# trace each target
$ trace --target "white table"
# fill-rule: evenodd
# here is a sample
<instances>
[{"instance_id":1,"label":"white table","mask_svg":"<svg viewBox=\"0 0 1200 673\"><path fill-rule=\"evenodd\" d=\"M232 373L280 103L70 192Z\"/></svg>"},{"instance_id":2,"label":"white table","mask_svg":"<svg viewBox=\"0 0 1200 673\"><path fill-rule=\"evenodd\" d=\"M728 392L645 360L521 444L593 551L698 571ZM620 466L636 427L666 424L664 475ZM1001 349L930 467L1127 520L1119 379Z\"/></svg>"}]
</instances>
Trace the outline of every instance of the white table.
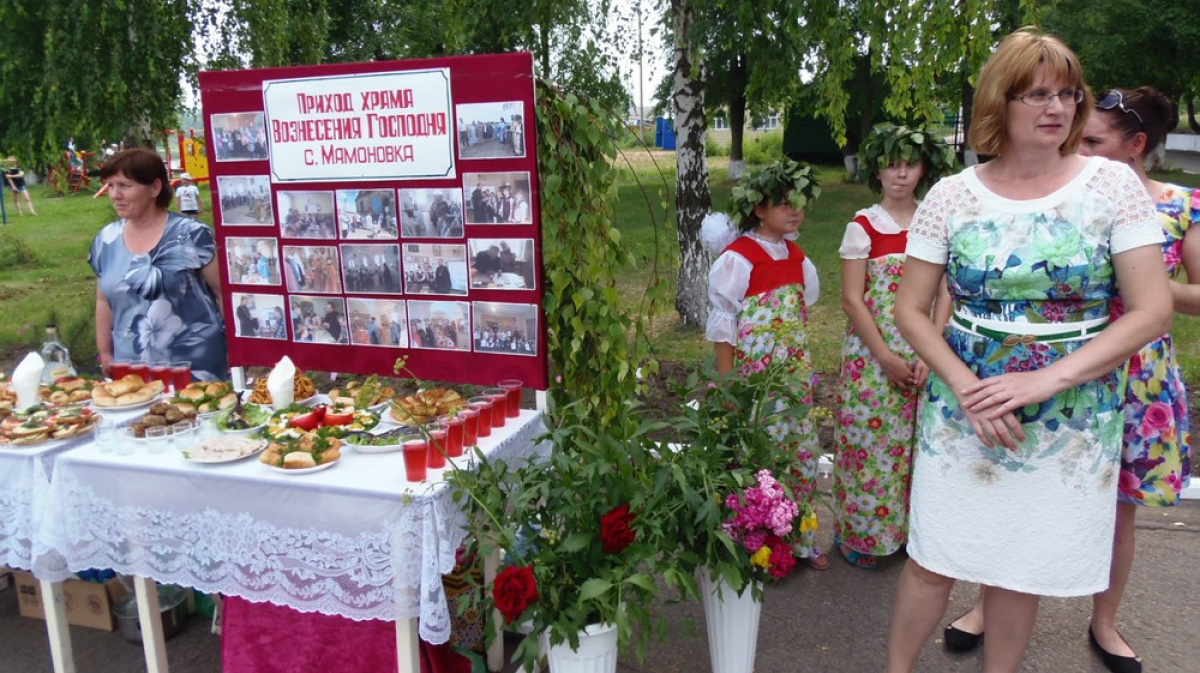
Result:
<instances>
[{"instance_id":1,"label":"white table","mask_svg":"<svg viewBox=\"0 0 1200 673\"><path fill-rule=\"evenodd\" d=\"M50 581L71 576L73 570L102 567L137 576L140 605L150 671L166 669L159 632L153 580L359 620L374 619L396 620L401 670L419 670L416 635L433 644L446 643L450 634L450 614L440 577L454 568L456 550L465 537L464 519L439 471L431 471L430 482L406 484L401 453L364 455L347 448L338 464L324 471L301 475L274 471L253 459L221 465L198 465L184 460L175 449L151 456L143 445L131 456L100 452L92 443L58 456L45 496L34 542L34 572ZM524 410L479 444L489 456L515 463L550 451L534 441L546 432L540 411Z\"/></svg>"},{"instance_id":2,"label":"white table","mask_svg":"<svg viewBox=\"0 0 1200 673\"><path fill-rule=\"evenodd\" d=\"M39 499L45 495L56 457L66 451L84 444L88 440L82 439L58 441L25 448L7 446L0 449L0 565L29 570L33 570L33 547L36 527L35 514L40 508ZM53 668L58 673L68 673L75 670L67 631L65 605L60 583L41 579L40 584L50 641Z\"/></svg>"}]
</instances>

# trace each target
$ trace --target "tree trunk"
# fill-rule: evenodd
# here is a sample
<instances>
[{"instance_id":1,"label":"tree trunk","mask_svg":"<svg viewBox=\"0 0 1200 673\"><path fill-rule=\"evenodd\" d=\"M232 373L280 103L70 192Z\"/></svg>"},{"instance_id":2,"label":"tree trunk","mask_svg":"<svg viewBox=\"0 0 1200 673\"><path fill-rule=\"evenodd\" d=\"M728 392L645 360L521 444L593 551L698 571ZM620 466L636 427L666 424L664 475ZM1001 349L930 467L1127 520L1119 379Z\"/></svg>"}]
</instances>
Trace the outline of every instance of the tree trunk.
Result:
<instances>
[{"instance_id":1,"label":"tree trunk","mask_svg":"<svg viewBox=\"0 0 1200 673\"><path fill-rule=\"evenodd\" d=\"M744 54L737 54L730 70L730 79L731 95L728 104L730 135L730 155L729 178L736 180L746 173L746 168L744 157L744 143L747 106L746 91L748 80L746 58Z\"/></svg>"},{"instance_id":2,"label":"tree trunk","mask_svg":"<svg viewBox=\"0 0 1200 673\"><path fill-rule=\"evenodd\" d=\"M676 198L677 234L680 251L676 304L683 326L700 326L706 323L708 309L707 276L711 260L698 239L701 223L711 208L712 203L705 147L707 127L704 106L705 81L702 64L693 61L698 55L693 49L690 32L693 28L694 15L690 0L671 0L674 29L674 87L673 96L677 134L677 170Z\"/></svg>"},{"instance_id":3,"label":"tree trunk","mask_svg":"<svg viewBox=\"0 0 1200 673\"><path fill-rule=\"evenodd\" d=\"M1200 134L1200 123L1197 122L1195 104L1195 97L1189 93L1187 96L1187 110L1188 124L1193 133Z\"/></svg>"}]
</instances>

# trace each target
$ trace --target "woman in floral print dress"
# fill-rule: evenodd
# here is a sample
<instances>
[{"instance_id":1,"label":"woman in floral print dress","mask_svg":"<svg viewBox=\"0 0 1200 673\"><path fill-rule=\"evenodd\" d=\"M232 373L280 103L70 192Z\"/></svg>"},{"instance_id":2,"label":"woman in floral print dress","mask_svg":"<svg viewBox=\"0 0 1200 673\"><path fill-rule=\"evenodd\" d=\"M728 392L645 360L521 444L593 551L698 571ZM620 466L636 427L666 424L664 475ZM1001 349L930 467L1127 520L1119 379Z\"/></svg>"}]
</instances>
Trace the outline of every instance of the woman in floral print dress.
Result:
<instances>
[{"instance_id":1,"label":"woman in floral print dress","mask_svg":"<svg viewBox=\"0 0 1200 673\"><path fill-rule=\"evenodd\" d=\"M797 394L811 403L815 377L812 372L807 333L807 305L815 301L820 290L814 267L791 239L804 219L804 208L820 191L808 166L786 159L747 177L735 192L734 205L740 220L738 227L742 234L728 244L714 263L709 276L710 312L705 336L714 343L717 374L724 376L734 372L743 375L764 370L771 361L798 359L805 365L796 368L792 384ZM791 485L797 504L810 511L815 495L819 455L816 428L811 417L772 425L772 430L796 456ZM828 556L817 546L815 525L800 527L793 545L794 554L811 567L822 571L828 567ZM760 198L747 202L748 193Z\"/></svg>"},{"instance_id":2,"label":"woman in floral print dress","mask_svg":"<svg viewBox=\"0 0 1200 673\"><path fill-rule=\"evenodd\" d=\"M861 568L876 568L876 556L893 554L905 543L912 455L914 449L918 401L929 369L916 357L895 326L891 312L902 269L908 227L918 204L915 195L922 194L950 168L953 155L945 142L921 130L886 123L877 125L860 149L860 163L872 190L883 197L879 204L858 212L847 226L841 247L843 281L842 306L851 321L842 347L842 364L836 403L834 492L835 545L847 561ZM937 324L945 324L949 316L949 295L943 292L936 313Z\"/></svg>"},{"instance_id":3,"label":"woman in floral print dress","mask_svg":"<svg viewBox=\"0 0 1200 673\"><path fill-rule=\"evenodd\" d=\"M1120 378L1116 372L1138 349L1170 328L1171 297L1160 248L1163 238L1152 203L1133 171L1121 163L1074 154L1093 104L1077 57L1060 40L1025 28L1004 39L979 75L970 137L975 151L997 158L936 183L914 215L894 315L902 334L932 370L921 419L911 498L909 557L896 592L886 673L911 673L923 646L942 619L955 580L988 585L984 669L990 673L1016 673L1033 632L1040 596L1087 596L1108 587L1123 420ZM955 304L949 327L942 332L929 315L940 285L946 281ZM1119 285L1127 310L1120 320L1109 323L1108 309Z\"/></svg>"}]
</instances>

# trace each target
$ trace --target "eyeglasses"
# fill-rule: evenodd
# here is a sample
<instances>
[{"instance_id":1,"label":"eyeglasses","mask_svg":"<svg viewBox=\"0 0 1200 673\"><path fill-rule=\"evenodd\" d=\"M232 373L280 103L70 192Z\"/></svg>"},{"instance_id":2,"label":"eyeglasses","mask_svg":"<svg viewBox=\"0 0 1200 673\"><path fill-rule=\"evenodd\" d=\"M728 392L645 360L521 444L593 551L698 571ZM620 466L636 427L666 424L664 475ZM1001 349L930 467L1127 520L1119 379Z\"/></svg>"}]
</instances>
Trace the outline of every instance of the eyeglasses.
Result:
<instances>
[{"instance_id":1,"label":"eyeglasses","mask_svg":"<svg viewBox=\"0 0 1200 673\"><path fill-rule=\"evenodd\" d=\"M1123 101L1123 95L1121 91L1117 90L1109 90L1104 96L1096 105L1097 108L1106 111L1114 109L1118 109L1122 112L1132 114L1143 128L1145 127L1144 121L1138 112L1134 109L1126 106Z\"/></svg>"},{"instance_id":2,"label":"eyeglasses","mask_svg":"<svg viewBox=\"0 0 1200 673\"><path fill-rule=\"evenodd\" d=\"M1009 99L1020 101L1027 105L1034 107L1047 107L1054 98L1058 98L1063 105L1077 104L1083 101L1085 92L1081 89L1072 89L1068 88L1056 93L1040 89L1025 94L1013 95Z\"/></svg>"}]
</instances>

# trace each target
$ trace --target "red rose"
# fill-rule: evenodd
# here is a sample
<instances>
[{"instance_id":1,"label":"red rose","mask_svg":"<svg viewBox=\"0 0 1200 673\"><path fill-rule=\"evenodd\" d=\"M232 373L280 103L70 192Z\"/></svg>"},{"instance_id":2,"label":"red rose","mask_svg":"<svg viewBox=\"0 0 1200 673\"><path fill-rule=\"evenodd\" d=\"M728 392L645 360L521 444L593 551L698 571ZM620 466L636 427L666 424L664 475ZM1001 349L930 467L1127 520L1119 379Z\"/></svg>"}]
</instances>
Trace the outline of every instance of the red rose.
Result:
<instances>
[{"instance_id":1,"label":"red rose","mask_svg":"<svg viewBox=\"0 0 1200 673\"><path fill-rule=\"evenodd\" d=\"M635 517L630 512L629 504L624 504L613 509L601 519L601 536L604 552L611 554L618 553L632 544L635 538L635 534L631 527Z\"/></svg>"},{"instance_id":2,"label":"red rose","mask_svg":"<svg viewBox=\"0 0 1200 673\"><path fill-rule=\"evenodd\" d=\"M537 586L532 567L524 566L508 566L498 574L494 582L493 591L493 597L497 609L504 617L507 624L511 624L522 615L525 610L538 598Z\"/></svg>"}]
</instances>

